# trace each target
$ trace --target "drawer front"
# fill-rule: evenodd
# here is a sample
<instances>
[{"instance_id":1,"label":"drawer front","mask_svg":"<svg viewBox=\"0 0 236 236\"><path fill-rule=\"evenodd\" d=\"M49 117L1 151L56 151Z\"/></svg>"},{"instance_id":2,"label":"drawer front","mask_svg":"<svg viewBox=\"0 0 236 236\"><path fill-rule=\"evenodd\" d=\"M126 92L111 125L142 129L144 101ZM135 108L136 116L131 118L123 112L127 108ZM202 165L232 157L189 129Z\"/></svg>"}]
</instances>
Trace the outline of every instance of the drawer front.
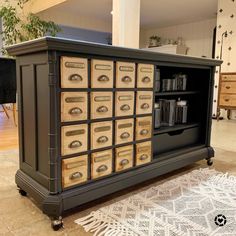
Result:
<instances>
[{"instance_id":1,"label":"drawer front","mask_svg":"<svg viewBox=\"0 0 236 236\"><path fill-rule=\"evenodd\" d=\"M87 88L88 86L88 60L84 58L72 57L61 57L61 87L64 88Z\"/></svg>"},{"instance_id":2,"label":"drawer front","mask_svg":"<svg viewBox=\"0 0 236 236\"><path fill-rule=\"evenodd\" d=\"M104 151L100 152L92 153L91 158L92 156L92 161L91 165L92 165L91 175L92 179L95 179L103 176L110 175L108 174L112 173L112 149L111 149Z\"/></svg>"},{"instance_id":3,"label":"drawer front","mask_svg":"<svg viewBox=\"0 0 236 236\"><path fill-rule=\"evenodd\" d=\"M112 139L113 135L112 128L112 121L109 121L105 122L100 122L92 123L91 126L91 148L94 149L110 146L112 145Z\"/></svg>"},{"instance_id":4,"label":"drawer front","mask_svg":"<svg viewBox=\"0 0 236 236\"><path fill-rule=\"evenodd\" d=\"M85 120L87 119L87 106L88 100L87 102L88 96L89 95L85 92L62 92L61 95L61 121L64 122L70 121Z\"/></svg>"},{"instance_id":5,"label":"drawer front","mask_svg":"<svg viewBox=\"0 0 236 236\"><path fill-rule=\"evenodd\" d=\"M62 162L62 187L63 189L71 186L85 182L88 178L88 156L86 155L82 155L84 156L73 157L75 158L63 159Z\"/></svg>"},{"instance_id":6,"label":"drawer front","mask_svg":"<svg viewBox=\"0 0 236 236\"><path fill-rule=\"evenodd\" d=\"M134 120L132 119L126 119L122 120L116 120L115 123L115 130L116 128L115 135L115 144L121 144L134 141L133 140L133 136Z\"/></svg>"},{"instance_id":7,"label":"drawer front","mask_svg":"<svg viewBox=\"0 0 236 236\"><path fill-rule=\"evenodd\" d=\"M127 146L116 148L115 153L116 153L115 168L116 172L124 170L132 167L133 165L133 145L129 145Z\"/></svg>"},{"instance_id":8,"label":"drawer front","mask_svg":"<svg viewBox=\"0 0 236 236\"><path fill-rule=\"evenodd\" d=\"M113 96L112 92L92 92L91 95L91 118L94 119L103 118L112 117L113 105Z\"/></svg>"},{"instance_id":9,"label":"drawer front","mask_svg":"<svg viewBox=\"0 0 236 236\"><path fill-rule=\"evenodd\" d=\"M221 85L221 93L230 93L228 94L235 93L236 95L236 82L222 82Z\"/></svg>"},{"instance_id":10,"label":"drawer front","mask_svg":"<svg viewBox=\"0 0 236 236\"><path fill-rule=\"evenodd\" d=\"M151 138L152 130L152 116L147 116L149 117L140 117L136 119L136 140L139 140Z\"/></svg>"},{"instance_id":11,"label":"drawer front","mask_svg":"<svg viewBox=\"0 0 236 236\"><path fill-rule=\"evenodd\" d=\"M220 96L220 103L219 101L220 106L229 106L236 107L236 95L222 94Z\"/></svg>"},{"instance_id":12,"label":"drawer front","mask_svg":"<svg viewBox=\"0 0 236 236\"><path fill-rule=\"evenodd\" d=\"M148 64L138 64L137 77L137 87L140 88L153 88L154 70L154 65Z\"/></svg>"},{"instance_id":13,"label":"drawer front","mask_svg":"<svg viewBox=\"0 0 236 236\"><path fill-rule=\"evenodd\" d=\"M221 74L221 77L222 81L234 81L235 80L236 82L236 74Z\"/></svg>"},{"instance_id":14,"label":"drawer front","mask_svg":"<svg viewBox=\"0 0 236 236\"><path fill-rule=\"evenodd\" d=\"M127 91L129 92L116 92L115 113L115 115L118 116L126 116L133 115L134 113L134 92L133 92Z\"/></svg>"},{"instance_id":15,"label":"drawer front","mask_svg":"<svg viewBox=\"0 0 236 236\"><path fill-rule=\"evenodd\" d=\"M147 141L149 142L145 142L136 144L136 165L140 165L145 164L149 162L151 162L151 155L152 157L151 152L152 152L151 147L151 141Z\"/></svg>"},{"instance_id":16,"label":"drawer front","mask_svg":"<svg viewBox=\"0 0 236 236\"><path fill-rule=\"evenodd\" d=\"M135 86L135 63L121 62L117 62L116 65L116 87L119 88L134 88Z\"/></svg>"},{"instance_id":17,"label":"drawer front","mask_svg":"<svg viewBox=\"0 0 236 236\"><path fill-rule=\"evenodd\" d=\"M62 155L67 155L87 151L88 129L88 125L86 124L79 124L81 125L77 125L63 126L61 129L61 151Z\"/></svg>"},{"instance_id":18,"label":"drawer front","mask_svg":"<svg viewBox=\"0 0 236 236\"><path fill-rule=\"evenodd\" d=\"M113 86L113 61L101 60L92 60L91 63L91 87L94 88L112 88Z\"/></svg>"},{"instance_id":19,"label":"drawer front","mask_svg":"<svg viewBox=\"0 0 236 236\"><path fill-rule=\"evenodd\" d=\"M136 114L147 114L152 113L153 103L153 92L151 91L139 91L137 92L136 105Z\"/></svg>"}]
</instances>

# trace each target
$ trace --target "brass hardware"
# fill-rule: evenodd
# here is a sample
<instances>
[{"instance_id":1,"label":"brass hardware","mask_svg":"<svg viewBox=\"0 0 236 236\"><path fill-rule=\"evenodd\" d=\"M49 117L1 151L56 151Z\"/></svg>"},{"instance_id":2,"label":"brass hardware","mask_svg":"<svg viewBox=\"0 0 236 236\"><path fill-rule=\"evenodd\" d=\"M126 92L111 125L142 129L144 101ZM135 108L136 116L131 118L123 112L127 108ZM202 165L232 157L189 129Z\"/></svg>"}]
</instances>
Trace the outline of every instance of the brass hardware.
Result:
<instances>
[{"instance_id":1,"label":"brass hardware","mask_svg":"<svg viewBox=\"0 0 236 236\"><path fill-rule=\"evenodd\" d=\"M118 125L118 129L128 128L133 126L132 123L125 123L127 124L122 124Z\"/></svg>"},{"instance_id":2,"label":"brass hardware","mask_svg":"<svg viewBox=\"0 0 236 236\"><path fill-rule=\"evenodd\" d=\"M96 96L94 99L94 101L98 102L105 101L111 101L111 97L109 96Z\"/></svg>"},{"instance_id":3,"label":"brass hardware","mask_svg":"<svg viewBox=\"0 0 236 236\"><path fill-rule=\"evenodd\" d=\"M70 163L69 163L65 165L66 169L71 169L80 167L86 165L86 161L76 161L78 162Z\"/></svg>"},{"instance_id":4,"label":"brass hardware","mask_svg":"<svg viewBox=\"0 0 236 236\"><path fill-rule=\"evenodd\" d=\"M145 147L140 147L138 148L138 152L147 152L151 149L150 148L149 146L143 146Z\"/></svg>"},{"instance_id":5,"label":"brass hardware","mask_svg":"<svg viewBox=\"0 0 236 236\"><path fill-rule=\"evenodd\" d=\"M108 137L104 136L102 136L98 138L97 141L99 143L104 143L108 141Z\"/></svg>"},{"instance_id":6,"label":"brass hardware","mask_svg":"<svg viewBox=\"0 0 236 236\"><path fill-rule=\"evenodd\" d=\"M142 154L139 158L139 160L143 161L144 160L148 159L149 156L146 154Z\"/></svg>"},{"instance_id":7,"label":"brass hardware","mask_svg":"<svg viewBox=\"0 0 236 236\"><path fill-rule=\"evenodd\" d=\"M72 174L71 173L70 178L71 180L78 179L82 178L83 176L84 175L80 172L76 172Z\"/></svg>"},{"instance_id":8,"label":"brass hardware","mask_svg":"<svg viewBox=\"0 0 236 236\"><path fill-rule=\"evenodd\" d=\"M118 157L122 157L131 155L133 153L132 149L127 149L129 150L125 150L118 152Z\"/></svg>"},{"instance_id":9,"label":"brass hardware","mask_svg":"<svg viewBox=\"0 0 236 236\"><path fill-rule=\"evenodd\" d=\"M125 76L120 80L125 83L130 83L132 80L132 78L128 76Z\"/></svg>"},{"instance_id":10,"label":"brass hardware","mask_svg":"<svg viewBox=\"0 0 236 236\"><path fill-rule=\"evenodd\" d=\"M141 105L141 108L144 109L148 109L149 108L149 104L145 103Z\"/></svg>"},{"instance_id":11,"label":"brass hardware","mask_svg":"<svg viewBox=\"0 0 236 236\"><path fill-rule=\"evenodd\" d=\"M103 155L95 157L94 160L95 163L98 162L109 160L111 156L110 154L105 154L107 155Z\"/></svg>"},{"instance_id":12,"label":"brass hardware","mask_svg":"<svg viewBox=\"0 0 236 236\"><path fill-rule=\"evenodd\" d=\"M152 73L153 70L151 69L153 68L143 67L140 69L140 72Z\"/></svg>"},{"instance_id":13,"label":"brass hardware","mask_svg":"<svg viewBox=\"0 0 236 236\"><path fill-rule=\"evenodd\" d=\"M112 67L111 65L97 64L95 66L96 71L97 70L105 70L109 71L113 68Z\"/></svg>"},{"instance_id":14,"label":"brass hardware","mask_svg":"<svg viewBox=\"0 0 236 236\"><path fill-rule=\"evenodd\" d=\"M227 103L230 99L227 98L223 100L225 100L226 101Z\"/></svg>"},{"instance_id":15,"label":"brass hardware","mask_svg":"<svg viewBox=\"0 0 236 236\"><path fill-rule=\"evenodd\" d=\"M105 75L100 75L102 76L99 76L97 80L100 82L108 82L109 81L109 77Z\"/></svg>"},{"instance_id":16,"label":"brass hardware","mask_svg":"<svg viewBox=\"0 0 236 236\"><path fill-rule=\"evenodd\" d=\"M121 164L119 165L123 167L128 164L129 164L129 160L128 159L125 159L121 160L119 164Z\"/></svg>"},{"instance_id":17,"label":"brass hardware","mask_svg":"<svg viewBox=\"0 0 236 236\"><path fill-rule=\"evenodd\" d=\"M134 71L134 68L131 66L119 66L119 70L121 71L132 72Z\"/></svg>"},{"instance_id":18,"label":"brass hardware","mask_svg":"<svg viewBox=\"0 0 236 236\"><path fill-rule=\"evenodd\" d=\"M83 113L81 109L78 107L73 107L75 108L71 108L68 113L71 115L79 115Z\"/></svg>"},{"instance_id":19,"label":"brass hardware","mask_svg":"<svg viewBox=\"0 0 236 236\"><path fill-rule=\"evenodd\" d=\"M77 68L81 69L85 68L85 64L84 63L74 62L65 62L65 67L70 68Z\"/></svg>"},{"instance_id":20,"label":"brass hardware","mask_svg":"<svg viewBox=\"0 0 236 236\"><path fill-rule=\"evenodd\" d=\"M232 87L230 86L226 86L226 89L230 89Z\"/></svg>"},{"instance_id":21,"label":"brass hardware","mask_svg":"<svg viewBox=\"0 0 236 236\"><path fill-rule=\"evenodd\" d=\"M65 102L70 103L80 102L84 102L85 100L85 98L83 97L66 97L65 100Z\"/></svg>"},{"instance_id":22,"label":"brass hardware","mask_svg":"<svg viewBox=\"0 0 236 236\"><path fill-rule=\"evenodd\" d=\"M130 106L126 104L122 105L120 108L120 110L125 111L129 111L130 110Z\"/></svg>"},{"instance_id":23,"label":"brass hardware","mask_svg":"<svg viewBox=\"0 0 236 236\"><path fill-rule=\"evenodd\" d=\"M69 76L68 80L72 82L82 82L83 80L82 76L81 76L78 74L73 74Z\"/></svg>"},{"instance_id":24,"label":"brass hardware","mask_svg":"<svg viewBox=\"0 0 236 236\"><path fill-rule=\"evenodd\" d=\"M133 96L128 95L126 96L119 96L118 99L120 101L128 101L133 99Z\"/></svg>"},{"instance_id":25,"label":"brass hardware","mask_svg":"<svg viewBox=\"0 0 236 236\"><path fill-rule=\"evenodd\" d=\"M108 108L105 106L102 106L98 107L96 111L100 113L103 113L108 112Z\"/></svg>"},{"instance_id":26,"label":"brass hardware","mask_svg":"<svg viewBox=\"0 0 236 236\"><path fill-rule=\"evenodd\" d=\"M72 141L69 145L68 147L71 148L78 148L82 146L82 143L80 141L76 140L74 141Z\"/></svg>"},{"instance_id":27,"label":"brass hardware","mask_svg":"<svg viewBox=\"0 0 236 236\"><path fill-rule=\"evenodd\" d=\"M142 82L145 83L150 83L151 81L150 77L146 76L147 77L142 78Z\"/></svg>"},{"instance_id":28,"label":"brass hardware","mask_svg":"<svg viewBox=\"0 0 236 236\"><path fill-rule=\"evenodd\" d=\"M127 132L125 132L121 134L120 137L122 139L126 139L130 137L130 134Z\"/></svg>"},{"instance_id":29,"label":"brass hardware","mask_svg":"<svg viewBox=\"0 0 236 236\"><path fill-rule=\"evenodd\" d=\"M145 126L150 125L150 121L139 121L138 124L140 126Z\"/></svg>"},{"instance_id":30,"label":"brass hardware","mask_svg":"<svg viewBox=\"0 0 236 236\"><path fill-rule=\"evenodd\" d=\"M146 135L150 132L146 129L143 129L140 131L140 135Z\"/></svg>"},{"instance_id":31,"label":"brass hardware","mask_svg":"<svg viewBox=\"0 0 236 236\"><path fill-rule=\"evenodd\" d=\"M150 100L151 99L151 95L141 95L140 94L139 99L144 100Z\"/></svg>"},{"instance_id":32,"label":"brass hardware","mask_svg":"<svg viewBox=\"0 0 236 236\"><path fill-rule=\"evenodd\" d=\"M100 173L101 172L107 171L108 169L109 168L105 165L103 165L99 166L96 170L96 172Z\"/></svg>"},{"instance_id":33,"label":"brass hardware","mask_svg":"<svg viewBox=\"0 0 236 236\"><path fill-rule=\"evenodd\" d=\"M111 126L105 126L101 127L98 127L93 130L96 132L100 132L109 131L111 128Z\"/></svg>"},{"instance_id":34,"label":"brass hardware","mask_svg":"<svg viewBox=\"0 0 236 236\"><path fill-rule=\"evenodd\" d=\"M85 134L85 130L83 129L79 130L67 131L65 135L68 136L73 136L78 135Z\"/></svg>"}]
</instances>

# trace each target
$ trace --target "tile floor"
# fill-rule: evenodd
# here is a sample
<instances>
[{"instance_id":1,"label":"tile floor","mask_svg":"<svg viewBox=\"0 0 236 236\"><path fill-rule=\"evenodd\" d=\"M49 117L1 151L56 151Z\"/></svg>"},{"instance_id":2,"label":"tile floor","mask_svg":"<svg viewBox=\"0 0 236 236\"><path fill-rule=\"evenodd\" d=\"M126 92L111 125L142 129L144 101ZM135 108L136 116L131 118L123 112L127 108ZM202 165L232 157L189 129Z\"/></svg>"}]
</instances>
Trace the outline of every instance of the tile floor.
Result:
<instances>
[{"instance_id":1,"label":"tile floor","mask_svg":"<svg viewBox=\"0 0 236 236\"><path fill-rule=\"evenodd\" d=\"M0 231L0 235L7 235L5 236L18 235L22 236L27 235L47 236L54 235L81 235L79 236L91 235L90 233L86 233L83 228L74 223L73 221L78 218L86 215L93 210L95 210L104 205L124 198L130 195L150 187L155 184L175 178L177 175L181 175L198 168L207 168L206 161L201 161L181 169L162 176L155 179L104 198L73 211L64 218L64 228L59 231L55 232L51 230L49 218L41 213L39 209L29 197L22 197L18 192L14 182L14 175L18 167L18 155L17 150L0 150ZM236 121L228 121L224 120L219 122L213 121L212 145L215 147L216 153L216 157L214 160L214 164L211 168L224 172L228 172L236 176Z\"/></svg>"}]
</instances>

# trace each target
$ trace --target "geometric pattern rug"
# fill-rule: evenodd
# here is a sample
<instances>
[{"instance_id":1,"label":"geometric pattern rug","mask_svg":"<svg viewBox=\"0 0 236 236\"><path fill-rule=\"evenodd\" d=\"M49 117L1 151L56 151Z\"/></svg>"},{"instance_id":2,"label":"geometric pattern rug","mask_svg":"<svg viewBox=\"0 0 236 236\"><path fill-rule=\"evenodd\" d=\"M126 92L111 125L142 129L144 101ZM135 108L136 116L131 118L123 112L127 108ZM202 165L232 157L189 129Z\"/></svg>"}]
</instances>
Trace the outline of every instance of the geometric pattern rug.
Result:
<instances>
[{"instance_id":1,"label":"geometric pattern rug","mask_svg":"<svg viewBox=\"0 0 236 236\"><path fill-rule=\"evenodd\" d=\"M91 212L88 216L79 219L74 222L84 227L85 231L91 232L96 236L192 236L227 236L232 235L236 236L236 177L218 172L213 169L204 168L204 169L195 170L189 173L150 188L146 190L117 202L101 208L99 210Z\"/></svg>"}]
</instances>

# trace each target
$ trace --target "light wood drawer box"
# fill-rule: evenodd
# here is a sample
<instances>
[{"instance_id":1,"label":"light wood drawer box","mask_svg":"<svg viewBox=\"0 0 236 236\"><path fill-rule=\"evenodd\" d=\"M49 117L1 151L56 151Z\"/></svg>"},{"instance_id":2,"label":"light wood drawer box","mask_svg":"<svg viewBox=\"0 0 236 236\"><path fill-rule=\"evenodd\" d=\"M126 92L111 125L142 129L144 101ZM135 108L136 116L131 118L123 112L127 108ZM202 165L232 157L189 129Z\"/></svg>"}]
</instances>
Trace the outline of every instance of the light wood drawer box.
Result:
<instances>
[{"instance_id":1,"label":"light wood drawer box","mask_svg":"<svg viewBox=\"0 0 236 236\"><path fill-rule=\"evenodd\" d=\"M108 174L112 173L112 159L113 155L112 153L112 149L109 149L109 150L98 152L92 153L91 158L92 158L91 167L91 175L92 179L95 179L103 176L110 175Z\"/></svg>"},{"instance_id":2,"label":"light wood drawer box","mask_svg":"<svg viewBox=\"0 0 236 236\"><path fill-rule=\"evenodd\" d=\"M115 108L115 115L118 116L126 116L133 115L134 113L134 92L129 91L127 92L116 92L115 97L116 97Z\"/></svg>"},{"instance_id":3,"label":"light wood drawer box","mask_svg":"<svg viewBox=\"0 0 236 236\"><path fill-rule=\"evenodd\" d=\"M136 105L136 114L147 114L152 113L153 105L153 92L151 91L139 91L137 92Z\"/></svg>"},{"instance_id":4,"label":"light wood drawer box","mask_svg":"<svg viewBox=\"0 0 236 236\"><path fill-rule=\"evenodd\" d=\"M116 148L115 152L116 157L115 164L115 171L118 172L132 167L133 165L133 145L127 145L129 146L125 146L117 148Z\"/></svg>"},{"instance_id":5,"label":"light wood drawer box","mask_svg":"<svg viewBox=\"0 0 236 236\"><path fill-rule=\"evenodd\" d=\"M236 81L234 82L222 82L221 85L221 93L227 93L231 94L232 93L236 93Z\"/></svg>"},{"instance_id":6,"label":"light wood drawer box","mask_svg":"<svg viewBox=\"0 0 236 236\"><path fill-rule=\"evenodd\" d=\"M112 117L113 105L113 93L111 92L91 92L91 118L94 119L103 118Z\"/></svg>"},{"instance_id":7,"label":"light wood drawer box","mask_svg":"<svg viewBox=\"0 0 236 236\"><path fill-rule=\"evenodd\" d=\"M82 155L84 156L80 156L62 160L62 187L63 189L71 186L85 182L88 178L88 156L86 155Z\"/></svg>"},{"instance_id":8,"label":"light wood drawer box","mask_svg":"<svg viewBox=\"0 0 236 236\"><path fill-rule=\"evenodd\" d=\"M144 142L136 144L136 165L140 165L145 164L151 161L151 141L146 141L148 142Z\"/></svg>"},{"instance_id":9,"label":"light wood drawer box","mask_svg":"<svg viewBox=\"0 0 236 236\"><path fill-rule=\"evenodd\" d=\"M133 135L134 123L134 119L124 119L120 120L116 120L115 123L115 144L121 144L134 141L133 140Z\"/></svg>"},{"instance_id":10,"label":"light wood drawer box","mask_svg":"<svg viewBox=\"0 0 236 236\"><path fill-rule=\"evenodd\" d=\"M135 63L121 62L117 62L116 65L116 87L119 88L134 88L135 86Z\"/></svg>"},{"instance_id":11,"label":"light wood drawer box","mask_svg":"<svg viewBox=\"0 0 236 236\"><path fill-rule=\"evenodd\" d=\"M221 74L221 77L222 81L236 81L236 74Z\"/></svg>"},{"instance_id":12,"label":"light wood drawer box","mask_svg":"<svg viewBox=\"0 0 236 236\"><path fill-rule=\"evenodd\" d=\"M138 64L137 75L137 87L140 88L153 88L154 70L154 65L150 64Z\"/></svg>"},{"instance_id":13,"label":"light wood drawer box","mask_svg":"<svg viewBox=\"0 0 236 236\"><path fill-rule=\"evenodd\" d=\"M152 116L149 116L145 117L140 117L136 119L136 140L139 140L151 138L152 130Z\"/></svg>"},{"instance_id":14,"label":"light wood drawer box","mask_svg":"<svg viewBox=\"0 0 236 236\"><path fill-rule=\"evenodd\" d=\"M85 92L62 92L61 95L61 121L64 122L70 121L85 120L87 119L87 112L88 94Z\"/></svg>"},{"instance_id":15,"label":"light wood drawer box","mask_svg":"<svg viewBox=\"0 0 236 236\"><path fill-rule=\"evenodd\" d=\"M61 57L61 87L64 88L87 88L88 86L88 61L86 58L72 57Z\"/></svg>"},{"instance_id":16,"label":"light wood drawer box","mask_svg":"<svg viewBox=\"0 0 236 236\"><path fill-rule=\"evenodd\" d=\"M91 87L94 88L112 88L114 79L113 78L113 61L103 60L92 60L91 63Z\"/></svg>"},{"instance_id":17,"label":"light wood drawer box","mask_svg":"<svg viewBox=\"0 0 236 236\"><path fill-rule=\"evenodd\" d=\"M111 146L112 144L113 131L112 130L112 121L108 121L104 122L100 122L92 123L91 126L91 149L96 149L104 147Z\"/></svg>"},{"instance_id":18,"label":"light wood drawer box","mask_svg":"<svg viewBox=\"0 0 236 236\"><path fill-rule=\"evenodd\" d=\"M82 124L78 125L74 125L66 126L62 126L61 131L61 151L62 155L67 155L87 151L88 147L87 148L88 134L88 125L86 124Z\"/></svg>"},{"instance_id":19,"label":"light wood drawer box","mask_svg":"<svg viewBox=\"0 0 236 236\"><path fill-rule=\"evenodd\" d=\"M219 105L222 106L229 106L236 107L236 95L228 94L221 94L220 97Z\"/></svg>"}]
</instances>

